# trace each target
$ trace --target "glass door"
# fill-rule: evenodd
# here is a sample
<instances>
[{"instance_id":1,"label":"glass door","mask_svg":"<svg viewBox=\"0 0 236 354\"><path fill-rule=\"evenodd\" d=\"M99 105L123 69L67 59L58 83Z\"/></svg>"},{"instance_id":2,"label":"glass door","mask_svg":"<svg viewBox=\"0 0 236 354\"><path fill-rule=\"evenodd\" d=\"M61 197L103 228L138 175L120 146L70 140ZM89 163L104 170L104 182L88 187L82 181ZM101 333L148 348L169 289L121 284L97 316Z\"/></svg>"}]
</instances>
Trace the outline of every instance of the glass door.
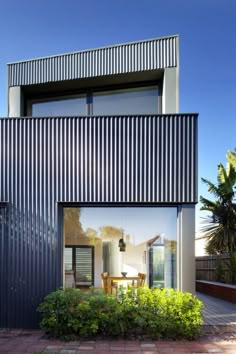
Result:
<instances>
[{"instance_id":1,"label":"glass door","mask_svg":"<svg viewBox=\"0 0 236 354\"><path fill-rule=\"evenodd\" d=\"M165 254L164 245L154 245L150 248L149 253L149 267L150 271L149 276L150 276L149 283L151 287L164 287L165 285Z\"/></svg>"},{"instance_id":2,"label":"glass door","mask_svg":"<svg viewBox=\"0 0 236 354\"><path fill-rule=\"evenodd\" d=\"M149 273L150 271L149 279L149 283L151 287L165 287L176 288L176 241L172 240L163 240L158 244L152 244L149 250Z\"/></svg>"}]
</instances>

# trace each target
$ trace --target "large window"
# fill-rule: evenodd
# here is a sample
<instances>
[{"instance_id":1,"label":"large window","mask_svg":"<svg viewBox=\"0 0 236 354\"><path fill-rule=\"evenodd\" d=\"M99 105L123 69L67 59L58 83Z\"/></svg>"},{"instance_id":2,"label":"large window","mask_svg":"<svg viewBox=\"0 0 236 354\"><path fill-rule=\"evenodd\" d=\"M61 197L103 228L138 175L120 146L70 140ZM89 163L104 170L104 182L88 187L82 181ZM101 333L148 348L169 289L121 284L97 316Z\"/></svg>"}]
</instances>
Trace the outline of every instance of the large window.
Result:
<instances>
[{"instance_id":1,"label":"large window","mask_svg":"<svg viewBox=\"0 0 236 354\"><path fill-rule=\"evenodd\" d=\"M160 107L158 107L158 86L149 86L147 87L143 87L122 89L106 91L92 92L85 93L84 95L52 98L47 100L40 99L40 100L29 101L27 115L30 115L34 117L55 116L73 116L96 115L119 115L142 114L155 114L160 113Z\"/></svg>"},{"instance_id":2,"label":"large window","mask_svg":"<svg viewBox=\"0 0 236 354\"><path fill-rule=\"evenodd\" d=\"M85 96L83 97L79 97L57 100L56 99L44 102L34 102L32 105L32 116L36 117L53 116L72 116L85 115L86 113L86 98Z\"/></svg>"},{"instance_id":3,"label":"large window","mask_svg":"<svg viewBox=\"0 0 236 354\"><path fill-rule=\"evenodd\" d=\"M177 218L177 209L174 207L84 207L80 208L64 208L64 238L65 242L64 265L65 270L74 269L79 269L79 264L83 265L92 263L89 254L74 253L74 258L72 257L73 251L73 247L80 248L81 246L94 247L94 285L97 287L101 286L101 272L108 272L112 275L119 276L122 271L126 272L131 276L137 275L139 272L147 274L147 285L157 287L176 287ZM121 251L119 244L121 237L125 244L125 249ZM77 285L82 285L81 280L77 279ZM86 270L83 276L91 274ZM72 267L72 262L76 262L76 264Z\"/></svg>"},{"instance_id":4,"label":"large window","mask_svg":"<svg viewBox=\"0 0 236 354\"><path fill-rule=\"evenodd\" d=\"M157 87L143 87L141 88L130 89L122 90L118 90L103 92L95 93L93 99L93 115L115 115L119 114L123 115L136 114L154 114L158 113L158 92Z\"/></svg>"}]
</instances>

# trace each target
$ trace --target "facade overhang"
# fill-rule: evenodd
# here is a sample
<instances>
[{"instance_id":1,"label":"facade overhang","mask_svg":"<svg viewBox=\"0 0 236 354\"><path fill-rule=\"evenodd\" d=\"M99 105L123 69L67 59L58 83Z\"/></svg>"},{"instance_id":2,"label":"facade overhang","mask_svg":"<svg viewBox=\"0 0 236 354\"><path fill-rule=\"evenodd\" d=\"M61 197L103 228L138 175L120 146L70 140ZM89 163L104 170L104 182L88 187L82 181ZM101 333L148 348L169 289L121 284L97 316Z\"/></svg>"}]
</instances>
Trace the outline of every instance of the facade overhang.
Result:
<instances>
[{"instance_id":1,"label":"facade overhang","mask_svg":"<svg viewBox=\"0 0 236 354\"><path fill-rule=\"evenodd\" d=\"M178 35L140 41L82 51L17 62L8 64L8 87L34 85L86 79L104 76L124 75L124 74L153 72L169 68L173 68L178 66Z\"/></svg>"}]
</instances>

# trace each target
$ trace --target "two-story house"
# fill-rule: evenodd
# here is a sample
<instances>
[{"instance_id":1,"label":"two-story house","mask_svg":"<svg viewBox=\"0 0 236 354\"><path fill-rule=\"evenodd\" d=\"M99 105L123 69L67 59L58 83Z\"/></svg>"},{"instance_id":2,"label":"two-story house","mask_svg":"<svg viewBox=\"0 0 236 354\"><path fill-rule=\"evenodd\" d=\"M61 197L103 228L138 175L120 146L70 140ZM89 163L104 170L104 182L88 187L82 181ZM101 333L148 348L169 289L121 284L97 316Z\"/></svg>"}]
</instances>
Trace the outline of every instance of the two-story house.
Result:
<instances>
[{"instance_id":1,"label":"two-story house","mask_svg":"<svg viewBox=\"0 0 236 354\"><path fill-rule=\"evenodd\" d=\"M175 287L181 290L195 292L195 272L194 241L195 229L195 205L197 201L197 113L179 113L179 36L171 36L18 62L8 64L8 117L0 120L0 327L32 327L37 325L38 319L36 308L46 294L66 284L66 272L73 270L77 287L101 286L101 272L119 273L125 271L133 275L141 271L147 273L147 285ZM124 242L126 247L120 247L119 242Z\"/></svg>"}]
</instances>

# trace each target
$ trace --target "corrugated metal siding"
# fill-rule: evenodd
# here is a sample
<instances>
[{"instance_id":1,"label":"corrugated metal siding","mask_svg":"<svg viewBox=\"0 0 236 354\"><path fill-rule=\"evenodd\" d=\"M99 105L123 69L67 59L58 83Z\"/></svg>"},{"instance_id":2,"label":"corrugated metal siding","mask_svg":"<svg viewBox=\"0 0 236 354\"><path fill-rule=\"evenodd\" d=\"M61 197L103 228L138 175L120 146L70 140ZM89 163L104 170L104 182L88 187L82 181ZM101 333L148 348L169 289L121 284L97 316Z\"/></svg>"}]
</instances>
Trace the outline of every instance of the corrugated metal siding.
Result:
<instances>
[{"instance_id":1,"label":"corrugated metal siding","mask_svg":"<svg viewBox=\"0 0 236 354\"><path fill-rule=\"evenodd\" d=\"M138 42L129 43L120 45L72 53L20 62L14 63L8 65L8 83L10 87L15 86L39 84L43 83L96 77L99 76L138 72L150 70L154 70L177 66L177 36L169 37Z\"/></svg>"},{"instance_id":2,"label":"corrugated metal siding","mask_svg":"<svg viewBox=\"0 0 236 354\"><path fill-rule=\"evenodd\" d=\"M7 298L7 286L6 288L7 280L7 270L6 266L7 254L7 215L6 208L1 206L1 203L0 206L0 281L1 279L0 285L1 283L0 290L0 328L4 328L6 327L7 319L7 310L6 306Z\"/></svg>"},{"instance_id":3,"label":"corrugated metal siding","mask_svg":"<svg viewBox=\"0 0 236 354\"><path fill-rule=\"evenodd\" d=\"M61 245L62 239L60 228L61 217L58 213L56 202L83 202L116 203L126 202L135 204L140 203L197 203L196 190L196 181L197 115L187 115L139 116L113 117L37 118L0 119L0 200L8 200L9 225L8 236L9 257L6 264L7 275L7 327L29 327L37 322L36 308L42 297L47 293L61 285L62 277ZM0 292L4 291L2 286Z\"/></svg>"}]
</instances>

